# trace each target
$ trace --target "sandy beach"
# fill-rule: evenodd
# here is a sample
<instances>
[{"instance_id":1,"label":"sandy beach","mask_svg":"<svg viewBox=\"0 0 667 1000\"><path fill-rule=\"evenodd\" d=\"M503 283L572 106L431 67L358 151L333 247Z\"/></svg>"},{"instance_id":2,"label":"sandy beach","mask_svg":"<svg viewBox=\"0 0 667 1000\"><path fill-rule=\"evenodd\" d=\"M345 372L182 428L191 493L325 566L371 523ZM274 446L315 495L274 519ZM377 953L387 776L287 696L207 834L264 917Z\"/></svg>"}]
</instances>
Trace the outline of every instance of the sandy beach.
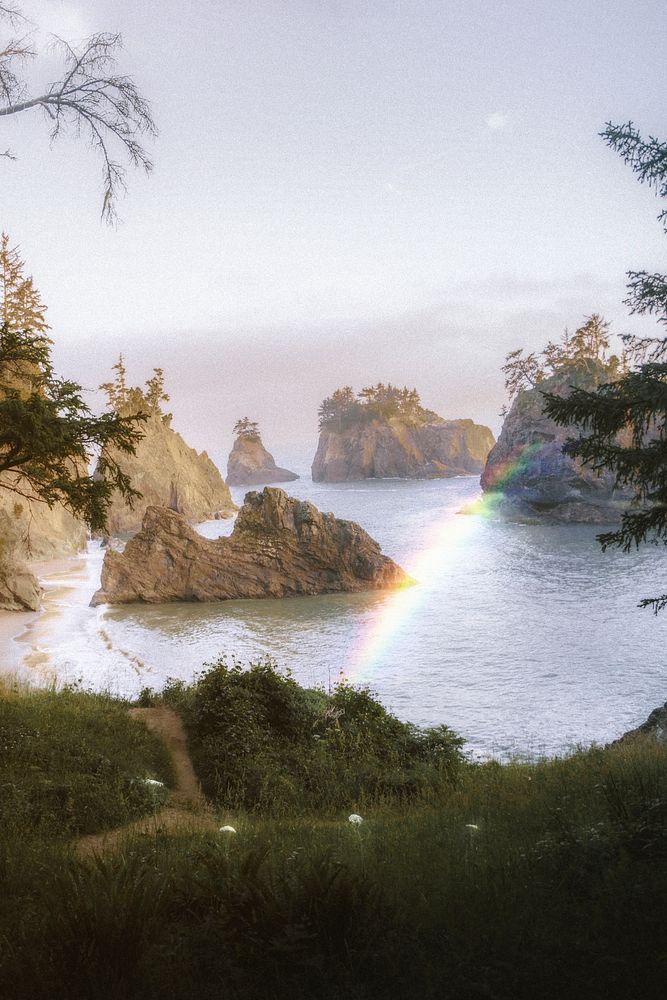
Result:
<instances>
[{"instance_id":1,"label":"sandy beach","mask_svg":"<svg viewBox=\"0 0 667 1000\"><path fill-rule=\"evenodd\" d=\"M55 673L50 669L49 640L65 615L66 609L82 601L87 604L88 595L93 579L99 576L98 552L89 550L78 554L54 560L34 562L29 565L37 577L43 590L42 607L36 612L22 612L0 611L0 675L14 676L38 684L56 681Z\"/></svg>"}]
</instances>

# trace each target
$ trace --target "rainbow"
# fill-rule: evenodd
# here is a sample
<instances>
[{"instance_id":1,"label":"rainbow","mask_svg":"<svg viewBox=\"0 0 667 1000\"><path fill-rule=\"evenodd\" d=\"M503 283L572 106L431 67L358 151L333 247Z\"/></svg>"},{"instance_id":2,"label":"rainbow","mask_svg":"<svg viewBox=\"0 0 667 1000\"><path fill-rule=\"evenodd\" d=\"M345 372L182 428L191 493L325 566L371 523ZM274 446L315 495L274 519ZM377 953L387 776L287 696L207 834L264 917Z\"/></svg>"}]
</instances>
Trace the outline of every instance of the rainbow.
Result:
<instances>
[{"instance_id":1,"label":"rainbow","mask_svg":"<svg viewBox=\"0 0 667 1000\"><path fill-rule=\"evenodd\" d=\"M379 609L375 608L368 623L362 630L361 640L352 652L345 669L341 671L341 678L350 683L363 684L370 681L374 669L384 653L390 648L394 636L401 631L418 605L426 601L436 581L462 553L468 541L483 520L492 517L496 512L505 492L525 471L542 443L538 441L521 446L495 467L490 481L491 489L463 509L446 508L433 522L421 547L402 562L406 571L416 583L400 586L386 597Z\"/></svg>"}]
</instances>

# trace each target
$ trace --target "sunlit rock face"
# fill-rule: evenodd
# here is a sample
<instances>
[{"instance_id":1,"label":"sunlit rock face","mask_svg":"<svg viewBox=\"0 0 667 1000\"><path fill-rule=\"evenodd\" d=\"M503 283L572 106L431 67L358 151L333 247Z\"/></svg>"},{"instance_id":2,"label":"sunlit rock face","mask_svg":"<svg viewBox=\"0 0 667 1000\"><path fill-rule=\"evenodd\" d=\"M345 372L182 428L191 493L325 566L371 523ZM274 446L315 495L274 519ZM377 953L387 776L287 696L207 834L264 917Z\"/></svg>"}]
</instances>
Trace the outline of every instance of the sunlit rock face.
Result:
<instances>
[{"instance_id":1,"label":"sunlit rock face","mask_svg":"<svg viewBox=\"0 0 667 1000\"><path fill-rule=\"evenodd\" d=\"M4 510L0 510L0 609L14 611L36 610L40 605L41 592L37 579L24 563L24 545L16 520Z\"/></svg>"},{"instance_id":2,"label":"sunlit rock face","mask_svg":"<svg viewBox=\"0 0 667 1000\"><path fill-rule=\"evenodd\" d=\"M357 524L320 512L314 505L288 496L282 489L266 487L262 492L248 492L231 536L209 541L195 532L181 515L164 508L148 507L141 531L128 542L123 552L107 551L102 569L101 588L93 598L93 604L110 603L193 601L218 601L247 598L271 598L391 588L412 582L402 569L381 553L379 545Z\"/></svg>"},{"instance_id":3,"label":"sunlit rock face","mask_svg":"<svg viewBox=\"0 0 667 1000\"><path fill-rule=\"evenodd\" d=\"M354 481L375 478L394 478L427 479L479 474L494 443L494 439L490 429L469 419L447 420L438 419L428 423L414 424L395 417L384 420L377 419L353 425L342 431L324 428L320 433L317 451L312 466L312 479L318 482Z\"/></svg>"},{"instance_id":4,"label":"sunlit rock face","mask_svg":"<svg viewBox=\"0 0 667 1000\"><path fill-rule=\"evenodd\" d=\"M16 487L22 492L26 491L26 483L13 473L5 472L0 475L0 511L6 513L14 525L19 538L19 546L25 559L32 560L48 560L73 554L86 548L87 533L85 524L61 504L50 507L44 502L24 496L14 491Z\"/></svg>"},{"instance_id":5,"label":"sunlit rock face","mask_svg":"<svg viewBox=\"0 0 667 1000\"><path fill-rule=\"evenodd\" d=\"M618 520L630 497L629 493L615 489L613 475L607 471L600 474L562 452L567 437L577 436L577 428L562 428L543 413L543 392L566 396L573 386L591 390L604 381L607 370L603 363L590 361L586 366L566 366L532 389L519 392L506 416L500 436L490 453L481 477L481 485L494 510L509 519L518 520L538 519L557 522L612 523Z\"/></svg>"},{"instance_id":6,"label":"sunlit rock face","mask_svg":"<svg viewBox=\"0 0 667 1000\"><path fill-rule=\"evenodd\" d=\"M183 515L188 521L196 522L218 517L230 517L236 510L229 489L216 466L205 452L200 453L188 446L181 436L171 428L170 417L153 412L141 426L144 436L137 444L135 455L128 455L114 451L112 457L129 477L132 485L143 496L130 507L119 494L115 495L109 511L107 526L108 533L114 535L134 533L140 529L145 512L149 506L164 506Z\"/></svg>"},{"instance_id":7,"label":"sunlit rock face","mask_svg":"<svg viewBox=\"0 0 667 1000\"><path fill-rule=\"evenodd\" d=\"M279 482L286 482L293 481L299 478L298 474L277 466L273 457L263 446L260 435L253 437L240 436L236 438L228 460L227 469L227 484L232 485L261 485Z\"/></svg>"}]
</instances>

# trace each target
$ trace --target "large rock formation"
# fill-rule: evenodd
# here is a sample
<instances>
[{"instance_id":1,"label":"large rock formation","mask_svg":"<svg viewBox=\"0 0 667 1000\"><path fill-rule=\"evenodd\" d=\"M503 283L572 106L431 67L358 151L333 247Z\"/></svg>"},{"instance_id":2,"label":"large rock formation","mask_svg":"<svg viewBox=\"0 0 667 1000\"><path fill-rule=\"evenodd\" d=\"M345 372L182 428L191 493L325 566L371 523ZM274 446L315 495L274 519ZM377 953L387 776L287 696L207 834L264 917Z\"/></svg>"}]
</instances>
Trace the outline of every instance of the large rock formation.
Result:
<instances>
[{"instance_id":1,"label":"large rock formation","mask_svg":"<svg viewBox=\"0 0 667 1000\"><path fill-rule=\"evenodd\" d=\"M434 414L430 422L410 422L397 417L359 421L340 431L325 427L321 430L317 450L312 467L313 481L331 482L377 478L442 478L480 473L495 441L489 427L474 423L471 419L445 420Z\"/></svg>"},{"instance_id":2,"label":"large rock formation","mask_svg":"<svg viewBox=\"0 0 667 1000\"><path fill-rule=\"evenodd\" d=\"M653 710L645 721L634 729L628 731L619 738L609 745L616 745L635 741L639 739L646 739L660 743L667 743L667 702Z\"/></svg>"},{"instance_id":3,"label":"large rock formation","mask_svg":"<svg viewBox=\"0 0 667 1000\"><path fill-rule=\"evenodd\" d=\"M267 487L261 492L248 492L231 536L211 541L200 536L178 514L163 508L149 507L145 514L142 530L128 542L123 552L107 551L103 565L100 590L94 595L92 604L109 603L192 601L219 601L231 599L281 597L388 588L411 582L402 569L382 554L378 545L357 523L336 519L332 513L323 514L310 503L291 498L283 490Z\"/></svg>"},{"instance_id":4,"label":"large rock formation","mask_svg":"<svg viewBox=\"0 0 667 1000\"><path fill-rule=\"evenodd\" d=\"M41 588L29 565L29 561L54 559L73 554L85 548L87 536L85 525L59 503L50 509L45 503L19 495L10 488L16 486L25 489L25 482L20 482L14 474L6 472L0 475L0 608L6 610L36 610L40 605Z\"/></svg>"},{"instance_id":5,"label":"large rock formation","mask_svg":"<svg viewBox=\"0 0 667 1000\"><path fill-rule=\"evenodd\" d=\"M227 467L227 485L262 485L272 483L294 481L300 477L292 471L276 466L274 458L264 447L260 436L239 435L236 439L229 457Z\"/></svg>"},{"instance_id":6,"label":"large rock formation","mask_svg":"<svg viewBox=\"0 0 667 1000\"><path fill-rule=\"evenodd\" d=\"M217 468L205 452L198 453L187 445L181 436L171 428L171 417L157 412L151 412L142 427L145 436L137 443L135 456L116 453L112 456L130 478L132 486L143 495L131 508L118 493L110 506L107 525L108 532L113 535L134 533L140 529L145 512L149 506L165 506L181 514L189 521L196 522L218 517L229 517L236 511L229 489Z\"/></svg>"},{"instance_id":7,"label":"large rock formation","mask_svg":"<svg viewBox=\"0 0 667 1000\"><path fill-rule=\"evenodd\" d=\"M0 510L0 609L15 611L36 610L40 605L41 592L37 579L25 564L23 541L15 519L5 510Z\"/></svg>"},{"instance_id":8,"label":"large rock formation","mask_svg":"<svg viewBox=\"0 0 667 1000\"><path fill-rule=\"evenodd\" d=\"M532 389L519 391L505 419L499 439L489 454L481 479L481 485L494 510L510 519L521 520L541 519L560 522L614 523L626 505L631 494L615 489L613 474L607 471L600 474L563 453L563 445L568 437L576 435L576 428L567 429L560 426L543 414L543 392L566 395L572 386L593 390L605 377L608 369L600 362L589 361L585 366L567 365Z\"/></svg>"},{"instance_id":9,"label":"large rock formation","mask_svg":"<svg viewBox=\"0 0 667 1000\"><path fill-rule=\"evenodd\" d=\"M74 554L86 548L87 532L85 524L71 513L60 503L50 508L46 503L17 494L10 488L2 488L3 484L9 486L18 485L25 490L25 483L21 484L13 473L0 473L0 511L5 512L12 521L20 541L19 547L25 559L34 560L48 560Z\"/></svg>"}]
</instances>

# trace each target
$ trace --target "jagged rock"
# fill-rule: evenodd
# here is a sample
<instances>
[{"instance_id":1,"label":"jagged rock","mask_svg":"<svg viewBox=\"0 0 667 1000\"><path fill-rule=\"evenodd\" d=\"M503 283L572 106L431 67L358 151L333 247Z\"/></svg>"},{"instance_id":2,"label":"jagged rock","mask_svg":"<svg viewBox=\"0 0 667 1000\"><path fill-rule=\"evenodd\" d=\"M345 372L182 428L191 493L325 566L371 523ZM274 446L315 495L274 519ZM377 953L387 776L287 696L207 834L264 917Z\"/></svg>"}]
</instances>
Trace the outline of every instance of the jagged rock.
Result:
<instances>
[{"instance_id":1,"label":"jagged rock","mask_svg":"<svg viewBox=\"0 0 667 1000\"><path fill-rule=\"evenodd\" d=\"M521 521L539 519L557 522L612 523L618 520L631 494L615 488L613 474L607 471L600 474L562 452L566 438L577 435L577 428L562 428L543 414L543 392L566 395L572 385L591 390L606 378L607 368L600 362L589 361L584 367L571 365L562 368L535 388L519 392L506 416L499 439L489 454L481 479L481 485L494 510L509 519Z\"/></svg>"},{"instance_id":2,"label":"jagged rock","mask_svg":"<svg viewBox=\"0 0 667 1000\"><path fill-rule=\"evenodd\" d=\"M289 470L276 466L273 456L264 448L260 436L248 436L240 435L236 439L229 457L227 467L227 485L262 485L270 483L294 481L300 477Z\"/></svg>"},{"instance_id":3,"label":"jagged rock","mask_svg":"<svg viewBox=\"0 0 667 1000\"><path fill-rule=\"evenodd\" d=\"M0 608L4 610L18 611L37 610L40 604L41 592L37 579L28 568L23 559L23 545L21 536L15 521L7 511L0 509Z\"/></svg>"},{"instance_id":4,"label":"jagged rock","mask_svg":"<svg viewBox=\"0 0 667 1000\"><path fill-rule=\"evenodd\" d=\"M427 423L410 423L395 416L385 420L375 419L355 424L341 431L324 428L320 433L317 451L312 466L312 479L318 482L332 482L382 478L442 478L480 473L495 441L489 427L474 423L471 419L449 420L437 418Z\"/></svg>"},{"instance_id":5,"label":"jagged rock","mask_svg":"<svg viewBox=\"0 0 667 1000\"><path fill-rule=\"evenodd\" d=\"M112 535L132 533L140 529L146 509L150 506L165 506L181 514L188 520L194 522L220 517L229 517L237 510L228 488L219 471L206 452L196 453L170 425L170 417L153 411L142 426L144 437L137 443L135 456L115 452L111 455L130 478L133 487L143 495L131 509L120 495L116 494L109 511L107 530Z\"/></svg>"},{"instance_id":6,"label":"jagged rock","mask_svg":"<svg viewBox=\"0 0 667 1000\"><path fill-rule=\"evenodd\" d=\"M107 551L102 569L101 588L94 596L92 604L111 603L190 601L219 601L231 599L280 597L389 588L411 581L401 568L381 553L379 545L358 525L321 512L312 504L289 497L283 490L267 487L261 492L248 492L231 536L209 541L195 532L180 515L164 508L148 507L141 531L128 542L123 552Z\"/></svg>"},{"instance_id":7,"label":"jagged rock","mask_svg":"<svg viewBox=\"0 0 667 1000\"><path fill-rule=\"evenodd\" d=\"M667 701L665 704L653 710L644 723L634 729L627 732L618 739L612 742L612 745L633 741L639 738L645 738L652 739L660 743L667 743Z\"/></svg>"}]
</instances>

